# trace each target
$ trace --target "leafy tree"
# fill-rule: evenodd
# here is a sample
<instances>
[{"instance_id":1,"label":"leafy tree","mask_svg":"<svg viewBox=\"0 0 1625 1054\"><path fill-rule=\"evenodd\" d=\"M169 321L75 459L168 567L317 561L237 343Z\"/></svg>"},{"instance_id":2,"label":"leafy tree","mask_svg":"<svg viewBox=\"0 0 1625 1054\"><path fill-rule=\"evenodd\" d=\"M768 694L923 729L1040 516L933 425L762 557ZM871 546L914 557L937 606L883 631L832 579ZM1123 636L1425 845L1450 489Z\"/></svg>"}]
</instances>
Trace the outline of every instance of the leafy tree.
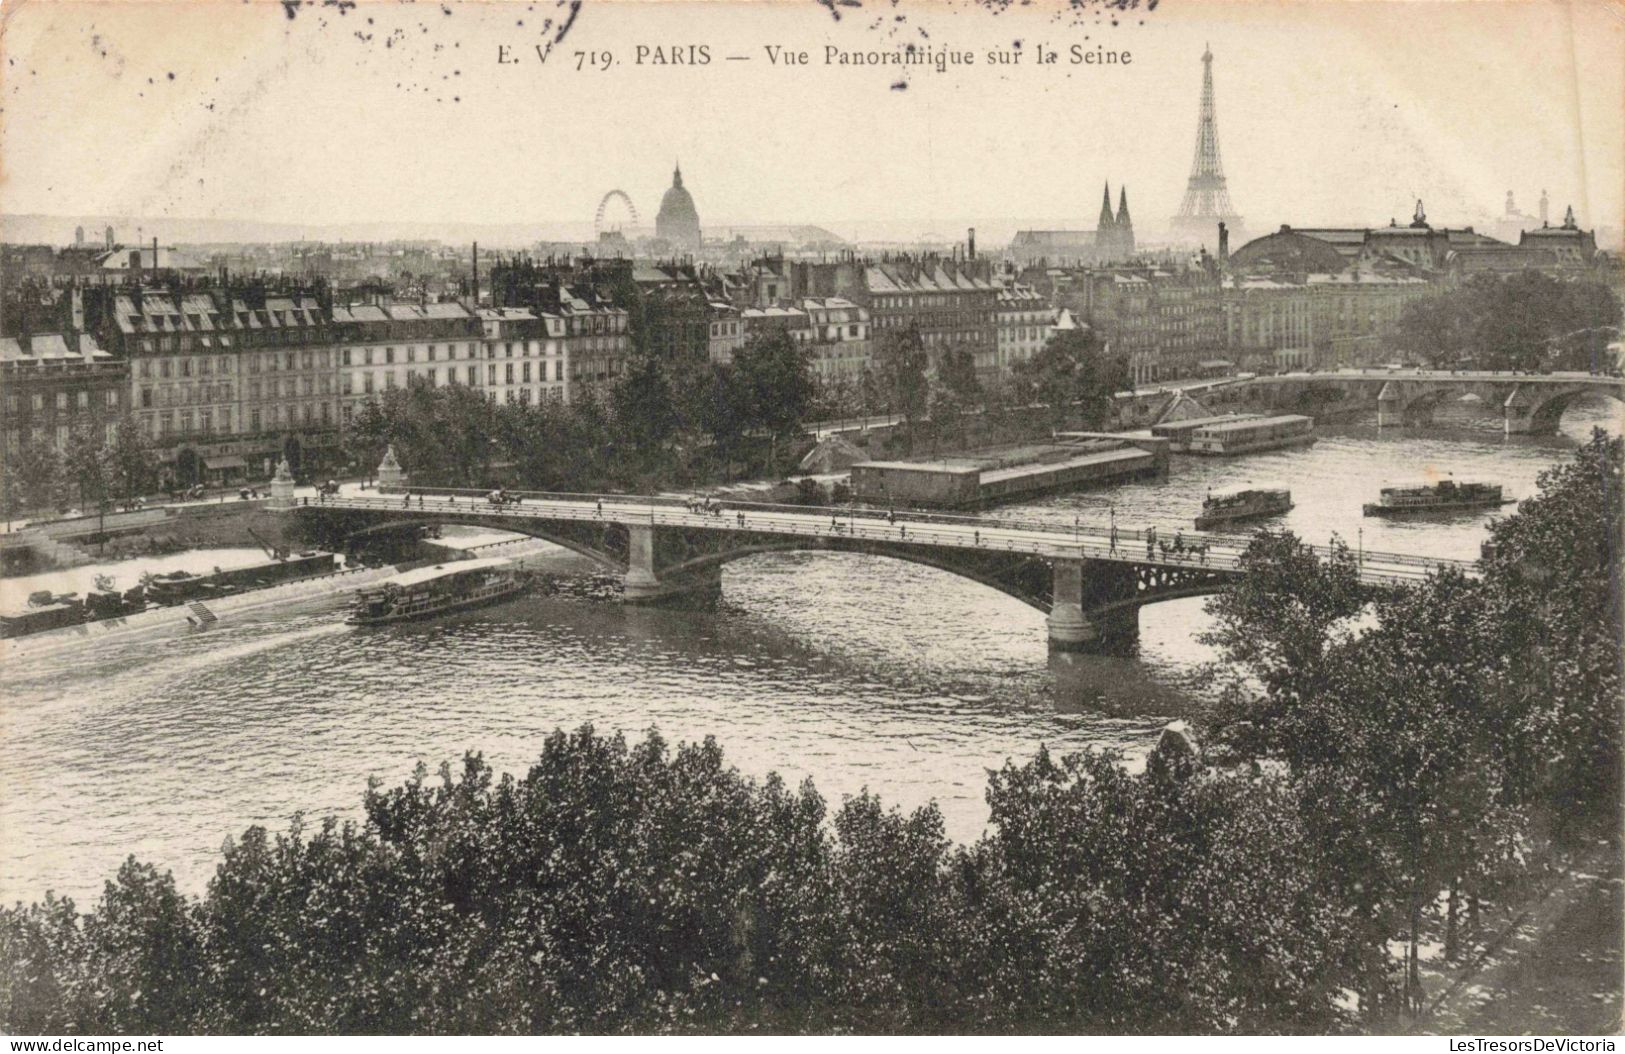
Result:
<instances>
[{"instance_id":1,"label":"leafy tree","mask_svg":"<svg viewBox=\"0 0 1625 1054\"><path fill-rule=\"evenodd\" d=\"M1598 369L1605 365L1605 346L1620 335L1621 305L1617 292L1607 284L1584 280L1559 280L1533 270L1504 276L1477 274L1455 289L1408 304L1400 319L1396 338L1400 347L1435 366L1451 366L1468 357L1484 368L1532 370L1565 369Z\"/></svg>"},{"instance_id":2,"label":"leafy tree","mask_svg":"<svg viewBox=\"0 0 1625 1054\"><path fill-rule=\"evenodd\" d=\"M10 518L32 510L54 509L63 480L62 460L54 446L46 442L31 442L8 454L5 464L0 466L0 493L5 503L5 514Z\"/></svg>"},{"instance_id":3,"label":"leafy tree","mask_svg":"<svg viewBox=\"0 0 1625 1054\"><path fill-rule=\"evenodd\" d=\"M611 395L613 419L618 433L626 440L629 449L648 462L657 462L664 456L665 448L678 427L678 415L671 387L659 362L649 356L634 361L629 370L615 386Z\"/></svg>"},{"instance_id":4,"label":"leafy tree","mask_svg":"<svg viewBox=\"0 0 1625 1054\"><path fill-rule=\"evenodd\" d=\"M733 366L743 404L750 408L749 424L767 432L772 444L769 459L769 470L776 473L778 446L797 435L812 406L814 389L807 351L784 331L753 335L734 355Z\"/></svg>"},{"instance_id":5,"label":"leafy tree","mask_svg":"<svg viewBox=\"0 0 1625 1054\"><path fill-rule=\"evenodd\" d=\"M113 441L108 451L109 481L112 491L124 500L129 501L153 489L158 483L158 462L149 440L134 417L127 414L116 426Z\"/></svg>"},{"instance_id":6,"label":"leafy tree","mask_svg":"<svg viewBox=\"0 0 1625 1054\"><path fill-rule=\"evenodd\" d=\"M983 391L975 370L974 356L964 348L953 348L944 353L938 365L937 382L932 391L931 413L935 431L945 431L958 436L962 441L966 413L975 409L981 402Z\"/></svg>"},{"instance_id":7,"label":"leafy tree","mask_svg":"<svg viewBox=\"0 0 1625 1054\"><path fill-rule=\"evenodd\" d=\"M888 331L882 334L874 353L876 387L888 412L901 415L904 419L906 444L911 452L916 424L925 415L930 391L926 372L929 360L922 337L916 325L912 324L905 329Z\"/></svg>"},{"instance_id":8,"label":"leafy tree","mask_svg":"<svg viewBox=\"0 0 1625 1054\"><path fill-rule=\"evenodd\" d=\"M1018 372L1030 380L1035 400L1048 408L1052 429L1058 430L1075 420L1083 429L1100 429L1110 420L1113 394L1131 386L1126 358L1108 353L1092 329L1084 328L1056 332L1038 353L1018 367Z\"/></svg>"},{"instance_id":9,"label":"leafy tree","mask_svg":"<svg viewBox=\"0 0 1625 1054\"><path fill-rule=\"evenodd\" d=\"M104 443L102 434L96 428L87 426L73 430L63 454L63 469L66 480L75 489L82 511L105 504L110 492L110 478L114 470L111 460L111 452Z\"/></svg>"}]
</instances>

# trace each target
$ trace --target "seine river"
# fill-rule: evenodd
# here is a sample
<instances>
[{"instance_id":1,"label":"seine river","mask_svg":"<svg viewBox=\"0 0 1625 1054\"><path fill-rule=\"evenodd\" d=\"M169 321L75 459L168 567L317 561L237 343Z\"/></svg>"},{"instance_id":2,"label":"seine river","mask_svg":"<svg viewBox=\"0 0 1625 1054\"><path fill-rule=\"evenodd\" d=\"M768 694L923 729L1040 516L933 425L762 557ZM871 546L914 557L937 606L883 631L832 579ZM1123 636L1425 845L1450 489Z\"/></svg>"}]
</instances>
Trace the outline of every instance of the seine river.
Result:
<instances>
[{"instance_id":1,"label":"seine river","mask_svg":"<svg viewBox=\"0 0 1625 1054\"><path fill-rule=\"evenodd\" d=\"M1207 686L1203 666L1214 657L1195 638L1208 624L1201 598L1144 608L1137 657L1048 659L1042 614L1014 600L943 572L876 558L808 553L752 557L725 568L723 610L700 615L622 608L612 603L538 597L425 623L364 631L346 626L337 607L181 637L117 643L0 672L0 900L33 900L51 889L88 905L128 853L173 871L184 889L201 892L223 840L256 823L283 830L295 812L356 818L368 777L398 784L420 760L432 769L478 749L500 770L523 772L549 732L587 724L634 738L655 727L672 743L714 735L743 772L813 779L830 804L866 787L905 809L936 801L954 838L973 840L986 823L985 770L1035 751L1113 747L1138 756L1165 722L1188 712ZM1404 522L1364 520L1359 509L1385 483L1433 473L1501 482L1518 498L1533 493L1536 476L1617 411L1602 403L1573 408L1555 438L1503 437L1491 422L1440 413L1442 427L1413 433L1356 426L1325 428L1313 448L1225 460L1176 457L1169 480L1061 496L997 511L992 515L1104 518L1109 508L1123 527L1190 520L1207 488L1243 481L1287 483L1298 505L1283 522L1314 542L1339 531L1352 545L1471 559L1484 535L1485 516ZM253 554L200 554L202 568Z\"/></svg>"}]
</instances>

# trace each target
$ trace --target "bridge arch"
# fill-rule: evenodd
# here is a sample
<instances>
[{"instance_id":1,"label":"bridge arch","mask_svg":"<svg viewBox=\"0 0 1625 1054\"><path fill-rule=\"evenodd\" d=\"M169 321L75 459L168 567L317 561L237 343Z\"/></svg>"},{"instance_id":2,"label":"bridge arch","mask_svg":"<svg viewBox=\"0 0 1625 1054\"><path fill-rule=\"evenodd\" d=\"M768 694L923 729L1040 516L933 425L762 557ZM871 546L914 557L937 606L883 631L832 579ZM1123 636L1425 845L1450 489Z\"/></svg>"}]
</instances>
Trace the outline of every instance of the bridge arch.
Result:
<instances>
[{"instance_id":1,"label":"bridge arch","mask_svg":"<svg viewBox=\"0 0 1625 1054\"><path fill-rule=\"evenodd\" d=\"M833 552L880 557L932 568L972 581L1005 594L1045 613L1051 610L1049 564L1038 558L1029 558L1014 569L1028 573L1001 576L967 563L944 558L928 551L900 545L894 546L807 537L743 545L726 551L707 554L660 568L660 576L678 578L719 569L724 565L746 557L796 552Z\"/></svg>"},{"instance_id":2,"label":"bridge arch","mask_svg":"<svg viewBox=\"0 0 1625 1054\"><path fill-rule=\"evenodd\" d=\"M1557 392L1534 404L1530 411L1531 431L1546 433L1555 432L1565 411L1575 402L1587 396L1600 395L1609 399L1618 405L1625 406L1625 395L1616 387L1578 385L1573 388Z\"/></svg>"}]
</instances>

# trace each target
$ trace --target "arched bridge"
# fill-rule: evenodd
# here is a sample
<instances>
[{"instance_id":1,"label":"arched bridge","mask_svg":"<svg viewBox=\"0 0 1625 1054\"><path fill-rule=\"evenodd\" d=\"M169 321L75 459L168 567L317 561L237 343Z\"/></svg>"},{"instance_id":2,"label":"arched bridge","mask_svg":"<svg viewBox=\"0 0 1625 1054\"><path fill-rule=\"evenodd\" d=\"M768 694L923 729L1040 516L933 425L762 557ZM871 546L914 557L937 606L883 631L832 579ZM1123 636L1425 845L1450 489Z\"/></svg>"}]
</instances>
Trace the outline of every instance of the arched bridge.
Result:
<instances>
[{"instance_id":1,"label":"arched bridge","mask_svg":"<svg viewBox=\"0 0 1625 1054\"><path fill-rule=\"evenodd\" d=\"M1507 434L1549 434L1555 431L1563 411L1578 397L1597 392L1625 402L1625 378L1574 372L1542 374L1522 374L1505 372L1404 369L1396 370L1340 370L1336 372L1297 372L1258 378L1245 382L1252 393L1261 403L1279 410L1313 414L1318 410L1363 407L1377 409L1379 425L1425 425L1431 423L1433 412L1441 402L1471 395L1502 411Z\"/></svg>"},{"instance_id":2,"label":"arched bridge","mask_svg":"<svg viewBox=\"0 0 1625 1054\"><path fill-rule=\"evenodd\" d=\"M867 510L731 503L707 508L672 498L532 494L498 506L481 495L466 494L307 498L296 509L309 533L331 544L384 525L459 524L495 528L546 539L584 555L621 576L627 603L710 600L720 593L720 567L727 562L754 554L792 550L827 550L870 554L936 567L997 589L1047 613L1050 644L1064 650L1119 650L1136 637L1138 607L1149 602L1215 593L1236 577L1247 538L1167 529L1158 536L1099 523L1076 525L917 513L884 514ZM1466 563L1403 554L1366 552L1361 555L1361 579L1376 589L1418 580L1438 565Z\"/></svg>"}]
</instances>

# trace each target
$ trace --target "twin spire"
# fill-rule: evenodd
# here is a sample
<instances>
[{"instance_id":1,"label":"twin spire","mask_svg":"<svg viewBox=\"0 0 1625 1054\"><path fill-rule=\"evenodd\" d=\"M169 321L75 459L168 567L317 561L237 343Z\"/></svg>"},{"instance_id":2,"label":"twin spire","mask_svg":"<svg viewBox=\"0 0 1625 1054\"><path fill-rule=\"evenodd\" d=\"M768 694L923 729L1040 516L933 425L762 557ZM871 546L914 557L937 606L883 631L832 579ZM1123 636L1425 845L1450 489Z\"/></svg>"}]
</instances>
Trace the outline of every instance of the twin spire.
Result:
<instances>
[{"instance_id":1,"label":"twin spire","mask_svg":"<svg viewBox=\"0 0 1625 1054\"><path fill-rule=\"evenodd\" d=\"M1098 225L1100 229L1105 230L1115 227L1131 227L1132 223L1128 208L1126 196L1126 186L1120 187L1120 196L1115 218L1112 209L1108 180L1105 184L1103 190L1103 200Z\"/></svg>"}]
</instances>

